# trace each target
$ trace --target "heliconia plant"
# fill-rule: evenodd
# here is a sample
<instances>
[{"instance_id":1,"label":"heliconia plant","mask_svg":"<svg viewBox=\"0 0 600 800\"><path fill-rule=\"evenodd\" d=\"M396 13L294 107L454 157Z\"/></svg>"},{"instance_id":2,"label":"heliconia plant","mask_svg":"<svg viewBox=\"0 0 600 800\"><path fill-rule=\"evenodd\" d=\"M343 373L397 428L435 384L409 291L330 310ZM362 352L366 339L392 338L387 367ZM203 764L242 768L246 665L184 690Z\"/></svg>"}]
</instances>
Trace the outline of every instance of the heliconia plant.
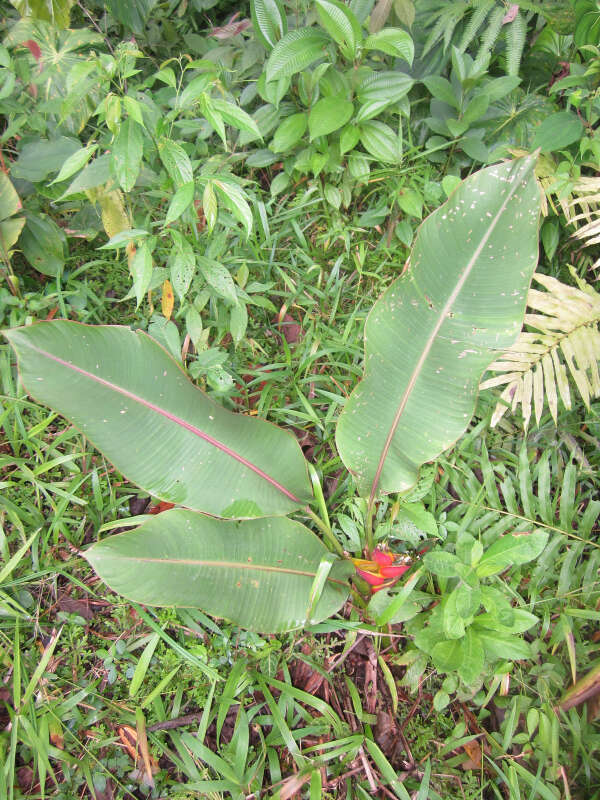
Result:
<instances>
[{"instance_id":1,"label":"heliconia plant","mask_svg":"<svg viewBox=\"0 0 600 800\"><path fill-rule=\"evenodd\" d=\"M377 503L385 494L406 492L416 482L421 465L436 458L463 434L474 412L478 384L485 369L516 340L523 322L527 293L537 260L540 195L533 173L535 158L530 156L488 167L469 177L420 227L407 268L375 304L365 325L365 375L354 389L339 418L336 436L338 451L366 504L363 561L348 558L330 528L321 490L294 436L266 421L225 410L194 385L168 353L145 333L115 326L89 326L59 319L5 332L17 355L21 379L28 393L68 418L128 479L159 500L179 506L143 522L138 528L97 541L83 555L109 587L130 599L148 605L197 607L251 629L270 633L298 628L337 613L349 595L351 578L360 573L372 587L394 583L409 566L392 554L376 548L373 527ZM322 534L321 538L290 514L310 518Z\"/></svg>"}]
</instances>

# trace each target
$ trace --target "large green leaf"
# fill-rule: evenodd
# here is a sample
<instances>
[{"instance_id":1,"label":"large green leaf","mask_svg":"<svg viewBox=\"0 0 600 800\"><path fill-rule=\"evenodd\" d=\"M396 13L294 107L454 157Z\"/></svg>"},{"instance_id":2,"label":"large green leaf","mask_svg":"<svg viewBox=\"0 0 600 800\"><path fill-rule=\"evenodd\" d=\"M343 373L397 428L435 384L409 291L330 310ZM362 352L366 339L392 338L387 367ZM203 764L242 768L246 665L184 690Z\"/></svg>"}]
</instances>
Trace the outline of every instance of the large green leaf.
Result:
<instances>
[{"instance_id":1,"label":"large green leaf","mask_svg":"<svg viewBox=\"0 0 600 800\"><path fill-rule=\"evenodd\" d=\"M145 26L154 6L156 5L156 0L127 0L127 2L122 2L122 0L107 0L106 5L108 10L112 16L129 30L138 35L143 33Z\"/></svg>"},{"instance_id":2,"label":"large green leaf","mask_svg":"<svg viewBox=\"0 0 600 800\"><path fill-rule=\"evenodd\" d=\"M379 50L385 53L404 60L411 64L414 56L414 45L411 36L405 30L394 28L386 28L371 35L365 40L364 45L365 50Z\"/></svg>"},{"instance_id":3,"label":"large green leaf","mask_svg":"<svg viewBox=\"0 0 600 800\"><path fill-rule=\"evenodd\" d=\"M280 0L252 0L251 5L251 14L254 30L262 44L269 50L274 47L277 42L287 31L287 21L285 13Z\"/></svg>"},{"instance_id":4,"label":"large green leaf","mask_svg":"<svg viewBox=\"0 0 600 800\"><path fill-rule=\"evenodd\" d=\"M367 320L365 332L365 376L350 396L339 419L336 438L341 457L356 479L360 493L375 499L379 494L406 490L416 482L419 465L436 457L463 433L473 413L480 376L498 353L513 344L521 328L529 283L537 260L540 195L533 174L533 156L485 168L462 183L443 206L434 212L420 227L406 274L396 280L376 303Z\"/></svg>"},{"instance_id":5,"label":"large green leaf","mask_svg":"<svg viewBox=\"0 0 600 800\"><path fill-rule=\"evenodd\" d=\"M19 197L6 173L0 172L0 260L6 260L10 259L11 249L15 244L25 223L25 217L13 217L22 208L22 204Z\"/></svg>"},{"instance_id":6,"label":"large green leaf","mask_svg":"<svg viewBox=\"0 0 600 800\"><path fill-rule=\"evenodd\" d=\"M288 33L278 41L270 55L266 65L266 72L267 82L282 77L290 76L303 70L316 60L326 56L326 47L329 41L328 37L322 32L308 28L301 28Z\"/></svg>"},{"instance_id":7,"label":"large green leaf","mask_svg":"<svg viewBox=\"0 0 600 800\"><path fill-rule=\"evenodd\" d=\"M361 103L382 102L392 103L399 102L410 90L414 84L414 80L404 73L387 71L369 73L361 81L356 88L357 96Z\"/></svg>"},{"instance_id":8,"label":"large green leaf","mask_svg":"<svg viewBox=\"0 0 600 800\"><path fill-rule=\"evenodd\" d=\"M217 98L211 98L211 103L213 107L226 123L241 131L245 131L257 138L262 138L260 131L256 123L252 117L240 107L227 101Z\"/></svg>"},{"instance_id":9,"label":"large green leaf","mask_svg":"<svg viewBox=\"0 0 600 800\"><path fill-rule=\"evenodd\" d=\"M70 10L76 0L11 0L12 5L17 9L22 17L31 17L37 20L41 20L51 22L58 28L63 29L69 27Z\"/></svg>"},{"instance_id":10,"label":"large green leaf","mask_svg":"<svg viewBox=\"0 0 600 800\"><path fill-rule=\"evenodd\" d=\"M350 59L355 58L357 49L362 42L362 34L360 24L351 10L338 0L316 0L317 11L321 24L340 48L345 56Z\"/></svg>"},{"instance_id":11,"label":"large green leaf","mask_svg":"<svg viewBox=\"0 0 600 800\"><path fill-rule=\"evenodd\" d=\"M367 120L359 125L360 140L367 151L373 156L384 163L400 163L402 159L402 153L401 142L399 138L389 126L378 120Z\"/></svg>"},{"instance_id":12,"label":"large green leaf","mask_svg":"<svg viewBox=\"0 0 600 800\"><path fill-rule=\"evenodd\" d=\"M304 134L308 123L308 117L306 113L296 113L285 119L279 126L276 131L270 144L271 150L276 153L288 150L298 143Z\"/></svg>"},{"instance_id":13,"label":"large green leaf","mask_svg":"<svg viewBox=\"0 0 600 800\"><path fill-rule=\"evenodd\" d=\"M23 144L19 157L11 169L11 177L36 182L43 181L51 172L58 171L65 161L81 148L79 142L73 138L61 136L56 139L50 140L41 139Z\"/></svg>"},{"instance_id":14,"label":"large green leaf","mask_svg":"<svg viewBox=\"0 0 600 800\"><path fill-rule=\"evenodd\" d=\"M257 516L263 514L285 514L303 505L312 497L305 461L295 437L267 422L227 411L194 387L174 360L149 336L123 327L89 326L67 321L53 321L5 332L18 355L21 378L28 392L70 419L129 479L160 499L220 516Z\"/></svg>"},{"instance_id":15,"label":"large green leaf","mask_svg":"<svg viewBox=\"0 0 600 800\"><path fill-rule=\"evenodd\" d=\"M577 47L581 47L585 45L592 45L597 46L600 33L600 9L597 0L578 0L575 4L575 14L576 20L574 40Z\"/></svg>"},{"instance_id":16,"label":"large green leaf","mask_svg":"<svg viewBox=\"0 0 600 800\"><path fill-rule=\"evenodd\" d=\"M112 152L112 167L121 187L124 192L130 192L134 186L140 172L143 153L143 138L141 126L131 118L127 118L120 126L119 131L115 139Z\"/></svg>"},{"instance_id":17,"label":"large green leaf","mask_svg":"<svg viewBox=\"0 0 600 800\"><path fill-rule=\"evenodd\" d=\"M318 137L330 134L342 127L349 121L353 113L353 104L340 95L338 96L322 98L315 103L311 109L308 119L308 123L311 141Z\"/></svg>"},{"instance_id":18,"label":"large green leaf","mask_svg":"<svg viewBox=\"0 0 600 800\"><path fill-rule=\"evenodd\" d=\"M48 184L51 185L63 181L72 176L86 165L98 148L98 144L91 144L77 150L65 160L60 169L58 175Z\"/></svg>"},{"instance_id":19,"label":"large green leaf","mask_svg":"<svg viewBox=\"0 0 600 800\"><path fill-rule=\"evenodd\" d=\"M522 564L533 560L540 555L547 543L549 533L545 531L538 530L531 533L505 535L496 540L487 550L476 567L477 577L487 577L501 572L514 564Z\"/></svg>"},{"instance_id":20,"label":"large green leaf","mask_svg":"<svg viewBox=\"0 0 600 800\"><path fill-rule=\"evenodd\" d=\"M86 56L80 50L104 44L104 37L90 29L60 30L52 23L26 16L11 27L3 41L4 46L13 46L33 40L40 48L39 72L43 75L43 95L49 121L54 120L48 130L67 131L78 136L87 121L102 99L103 80L99 75L98 66L91 61L86 61ZM66 153L58 163L57 170L70 153ZM80 147L78 139L72 152ZM12 177L18 177L13 171ZM60 108L60 123L58 116Z\"/></svg>"},{"instance_id":21,"label":"large green leaf","mask_svg":"<svg viewBox=\"0 0 600 800\"><path fill-rule=\"evenodd\" d=\"M563 149L576 142L581 138L583 131L583 125L579 117L572 113L567 111L557 112L545 118L536 130L533 142L534 147L540 147L542 151L547 152Z\"/></svg>"},{"instance_id":22,"label":"large green leaf","mask_svg":"<svg viewBox=\"0 0 600 800\"><path fill-rule=\"evenodd\" d=\"M37 214L27 213L26 218L26 223L19 240L19 244L24 256L34 269L41 273L54 278L61 273L65 262L65 255L67 251L67 240L63 231L52 218L44 214Z\"/></svg>"},{"instance_id":23,"label":"large green leaf","mask_svg":"<svg viewBox=\"0 0 600 800\"><path fill-rule=\"evenodd\" d=\"M320 562L331 556L320 540L303 525L285 518L266 518L241 522L217 520L178 508L162 514L133 531L110 537L90 548L84 555L99 575L111 588L130 599L147 605L199 607L215 616L227 618L244 627L263 632L274 632L293 629L328 618L341 607L348 594L347 577L355 571L350 561L334 561L319 599L308 620L311 590Z\"/></svg>"},{"instance_id":24,"label":"large green leaf","mask_svg":"<svg viewBox=\"0 0 600 800\"><path fill-rule=\"evenodd\" d=\"M163 137L158 143L158 151L162 162L169 176L177 188L193 180L193 169L191 161L187 153L179 143Z\"/></svg>"}]
</instances>

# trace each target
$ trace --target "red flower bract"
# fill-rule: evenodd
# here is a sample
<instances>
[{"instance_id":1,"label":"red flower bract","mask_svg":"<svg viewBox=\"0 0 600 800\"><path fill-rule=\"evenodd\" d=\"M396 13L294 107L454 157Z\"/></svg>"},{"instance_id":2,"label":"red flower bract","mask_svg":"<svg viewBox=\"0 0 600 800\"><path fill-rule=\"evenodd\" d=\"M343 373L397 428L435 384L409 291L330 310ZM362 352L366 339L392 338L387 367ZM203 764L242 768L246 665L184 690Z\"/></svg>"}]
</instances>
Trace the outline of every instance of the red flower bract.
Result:
<instances>
[{"instance_id":1,"label":"red flower bract","mask_svg":"<svg viewBox=\"0 0 600 800\"><path fill-rule=\"evenodd\" d=\"M384 566L380 568L380 574L386 578L390 578L395 577L397 578L401 576L410 569L410 565L406 564L401 565L393 566Z\"/></svg>"},{"instance_id":2,"label":"red flower bract","mask_svg":"<svg viewBox=\"0 0 600 800\"><path fill-rule=\"evenodd\" d=\"M385 578L379 574L375 574L365 570L357 569L357 574L361 576L364 580L372 586L377 586L381 584L385 581Z\"/></svg>"},{"instance_id":3,"label":"red flower bract","mask_svg":"<svg viewBox=\"0 0 600 800\"><path fill-rule=\"evenodd\" d=\"M398 556L388 551L376 549L372 554L372 559L352 559L358 575L370 585L372 593L391 586L406 572L410 569L411 560L405 556Z\"/></svg>"},{"instance_id":4,"label":"red flower bract","mask_svg":"<svg viewBox=\"0 0 600 800\"><path fill-rule=\"evenodd\" d=\"M393 554L389 552L384 551L377 549L375 549L372 554L372 558L378 565L383 566L387 566L393 564L394 558Z\"/></svg>"}]
</instances>

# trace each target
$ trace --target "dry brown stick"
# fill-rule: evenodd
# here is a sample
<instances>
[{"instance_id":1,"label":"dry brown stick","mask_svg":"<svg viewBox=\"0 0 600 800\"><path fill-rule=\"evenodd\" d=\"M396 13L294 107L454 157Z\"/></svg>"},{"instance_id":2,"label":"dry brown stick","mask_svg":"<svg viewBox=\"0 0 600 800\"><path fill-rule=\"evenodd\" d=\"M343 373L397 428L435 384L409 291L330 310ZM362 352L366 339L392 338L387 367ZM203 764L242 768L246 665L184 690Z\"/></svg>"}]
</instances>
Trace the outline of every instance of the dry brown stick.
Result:
<instances>
[{"instance_id":1,"label":"dry brown stick","mask_svg":"<svg viewBox=\"0 0 600 800\"><path fill-rule=\"evenodd\" d=\"M323 788L331 789L335 788L343 781L347 778L351 776L359 773L364 771L364 768L361 762L361 765L356 767L329 781L323 782Z\"/></svg>"},{"instance_id":2,"label":"dry brown stick","mask_svg":"<svg viewBox=\"0 0 600 800\"><path fill-rule=\"evenodd\" d=\"M355 641L336 661L331 664L327 670L328 673L332 673L347 657L352 650L365 638L365 634L360 634Z\"/></svg>"},{"instance_id":3,"label":"dry brown stick","mask_svg":"<svg viewBox=\"0 0 600 800\"><path fill-rule=\"evenodd\" d=\"M155 723L146 727L147 732L153 732L161 730L169 730L188 725L201 720L203 712L195 712L183 716Z\"/></svg>"},{"instance_id":4,"label":"dry brown stick","mask_svg":"<svg viewBox=\"0 0 600 800\"><path fill-rule=\"evenodd\" d=\"M364 771L372 793L374 794L377 790L377 786L375 782L375 778L372 771L362 746L361 746L358 753L362 763Z\"/></svg>"}]
</instances>

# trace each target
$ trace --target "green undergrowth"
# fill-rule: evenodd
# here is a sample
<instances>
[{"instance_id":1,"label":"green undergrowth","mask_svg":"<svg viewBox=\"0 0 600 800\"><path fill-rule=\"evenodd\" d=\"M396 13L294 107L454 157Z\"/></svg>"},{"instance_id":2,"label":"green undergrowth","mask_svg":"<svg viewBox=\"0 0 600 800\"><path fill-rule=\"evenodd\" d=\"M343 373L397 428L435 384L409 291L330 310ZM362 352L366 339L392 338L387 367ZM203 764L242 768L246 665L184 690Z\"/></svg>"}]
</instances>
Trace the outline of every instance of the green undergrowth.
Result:
<instances>
[{"instance_id":1,"label":"green undergrowth","mask_svg":"<svg viewBox=\"0 0 600 800\"><path fill-rule=\"evenodd\" d=\"M450 456L439 460L422 501L450 540L461 529L490 540L515 522L550 529L555 543L543 560L498 585L523 593L543 622L537 641L538 659L502 674L502 664L474 698L454 698L452 682L421 668L400 627L389 639L353 615L344 624L322 623L318 632L269 637L243 631L193 610L141 609L108 593L77 554L103 530L116 530L120 519L140 513L146 501L61 418L30 401L18 386L7 350L2 355L3 493L2 652L12 676L6 703L14 724L2 738L3 758L17 779L14 796L39 796L43 779L48 796L165 796L245 796L297 780L314 795L338 797L342 785L360 797L370 792L369 779L352 777L368 756L376 787L399 774L408 793L426 785L430 797L504 797L507 786L525 785L535 798L534 764L544 765L537 779L541 797L558 797L553 768L567 765L583 785L593 785L596 768L593 754L584 755L578 743L583 729L593 742L593 731L577 708L557 717L553 707L569 680L572 658L579 671L593 665L597 648L590 640L600 593L597 578L600 555L593 537L594 517L584 509L596 498L598 406L565 414L558 429L548 420L525 435L511 421L489 430L494 398L480 398L480 417ZM307 250L280 247L264 275L273 284L269 296L277 311L250 317L247 343L237 348L220 341L233 382L220 398L228 405L294 428L323 475L334 505L343 492L333 438L336 413L359 372L362 326L369 307L391 275L379 264L401 259L402 249L391 250L376 237L365 240L373 266L362 271L345 269L344 253L330 253L318 244ZM144 787L144 771L123 745L124 730L139 731L140 711L145 721L155 790ZM114 323L115 305L104 302L79 311L80 319ZM365 670L371 651L379 660L376 710L367 710L370 694ZM46 286L46 295L33 295L44 311L56 302L56 287ZM358 509L343 504L338 510L344 519L358 518ZM54 648L41 674L35 672L48 645ZM145 324L147 307L130 316L133 324ZM175 718L173 730L152 730L152 725ZM370 637L368 652L355 644ZM302 688L312 679L316 693Z\"/></svg>"}]
</instances>

